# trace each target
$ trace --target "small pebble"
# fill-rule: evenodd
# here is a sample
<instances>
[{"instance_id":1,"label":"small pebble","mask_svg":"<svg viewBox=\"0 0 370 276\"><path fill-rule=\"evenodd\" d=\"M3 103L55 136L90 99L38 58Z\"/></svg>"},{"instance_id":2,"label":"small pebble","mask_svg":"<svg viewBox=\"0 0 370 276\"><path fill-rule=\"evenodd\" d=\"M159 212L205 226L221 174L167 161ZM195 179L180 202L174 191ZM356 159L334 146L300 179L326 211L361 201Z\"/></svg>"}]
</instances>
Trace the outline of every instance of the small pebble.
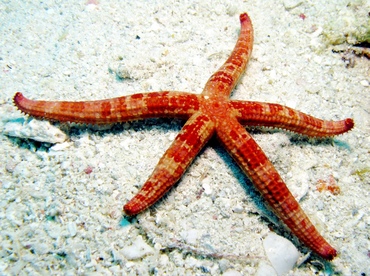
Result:
<instances>
[{"instance_id":1,"label":"small pebble","mask_svg":"<svg viewBox=\"0 0 370 276\"><path fill-rule=\"evenodd\" d=\"M276 272L278 276L287 274L294 266L298 259L299 255L297 248L288 240L284 238L273 233L271 233L263 240L263 245L267 256Z\"/></svg>"},{"instance_id":2,"label":"small pebble","mask_svg":"<svg viewBox=\"0 0 370 276\"><path fill-rule=\"evenodd\" d=\"M153 248L148 245L148 244L144 242L141 236L138 236L131 246L126 247L122 249L121 253L129 260L134 260L139 259L147 255L153 254L154 252Z\"/></svg>"},{"instance_id":3,"label":"small pebble","mask_svg":"<svg viewBox=\"0 0 370 276\"><path fill-rule=\"evenodd\" d=\"M68 222L67 227L69 233L73 238L77 233L77 226L75 222Z\"/></svg>"},{"instance_id":4,"label":"small pebble","mask_svg":"<svg viewBox=\"0 0 370 276\"><path fill-rule=\"evenodd\" d=\"M360 81L360 84L365 87L368 87L369 85L369 81L365 80L361 80L363 81Z\"/></svg>"},{"instance_id":5,"label":"small pebble","mask_svg":"<svg viewBox=\"0 0 370 276\"><path fill-rule=\"evenodd\" d=\"M67 135L58 128L52 125L47 121L41 121L33 119L27 120L19 119L21 120L15 120L11 122L6 123L4 127L3 133L9 136L14 137L25 139L30 139L41 142L45 142L53 144L57 143L61 143L67 140Z\"/></svg>"},{"instance_id":6,"label":"small pebble","mask_svg":"<svg viewBox=\"0 0 370 276\"><path fill-rule=\"evenodd\" d=\"M301 5L303 1L297 0L287 0L283 1L284 8L287 10L290 10L297 7L297 6Z\"/></svg>"}]
</instances>

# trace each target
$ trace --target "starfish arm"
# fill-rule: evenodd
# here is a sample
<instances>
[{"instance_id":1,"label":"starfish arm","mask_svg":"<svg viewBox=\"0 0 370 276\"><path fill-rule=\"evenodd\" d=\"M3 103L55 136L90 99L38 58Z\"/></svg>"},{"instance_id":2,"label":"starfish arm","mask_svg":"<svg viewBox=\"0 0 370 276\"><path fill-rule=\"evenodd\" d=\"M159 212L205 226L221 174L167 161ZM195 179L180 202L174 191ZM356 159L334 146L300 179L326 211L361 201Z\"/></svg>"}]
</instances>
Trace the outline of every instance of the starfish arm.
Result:
<instances>
[{"instance_id":1,"label":"starfish arm","mask_svg":"<svg viewBox=\"0 0 370 276\"><path fill-rule=\"evenodd\" d=\"M186 123L169 148L164 155L159 161L152 174L135 197L130 200L124 207L124 210L126 214L131 216L139 213L146 209L160 199L180 178L198 153L214 133L214 124L209 118L209 117L199 112L193 115Z\"/></svg>"},{"instance_id":2,"label":"starfish arm","mask_svg":"<svg viewBox=\"0 0 370 276\"><path fill-rule=\"evenodd\" d=\"M22 93L18 92L15 95L13 101L19 110L34 117L57 121L96 124L105 124L157 117L174 117L189 118L193 113L199 109L198 97L197 95L184 92L172 92L164 91L162 92L142 93L110 99L93 101L70 102L66 101L59 101L55 102L49 101L39 101L27 99Z\"/></svg>"},{"instance_id":3,"label":"starfish arm","mask_svg":"<svg viewBox=\"0 0 370 276\"><path fill-rule=\"evenodd\" d=\"M328 137L344 133L352 129L354 125L353 119L349 118L338 121L330 121L322 120L282 105L269 103L244 101L230 101L229 106L233 109L233 113L241 124L245 125L274 127L289 130L294 132L312 137Z\"/></svg>"},{"instance_id":4,"label":"starfish arm","mask_svg":"<svg viewBox=\"0 0 370 276\"><path fill-rule=\"evenodd\" d=\"M242 169L249 177L263 197L268 203L275 213L300 240L309 248L324 258L330 260L336 256L336 251L319 233L299 205L272 164L261 149L250 135L238 122L234 117L226 121L216 127L216 134L231 155L236 161Z\"/></svg>"},{"instance_id":5,"label":"starfish arm","mask_svg":"<svg viewBox=\"0 0 370 276\"><path fill-rule=\"evenodd\" d=\"M226 61L210 78L205 86L202 94L209 97L220 96L227 98L230 94L233 89L238 82L242 74L245 70L251 54L253 46L253 27L250 19L248 15L245 13L240 15L241 28L239 37L233 50L229 57Z\"/></svg>"}]
</instances>

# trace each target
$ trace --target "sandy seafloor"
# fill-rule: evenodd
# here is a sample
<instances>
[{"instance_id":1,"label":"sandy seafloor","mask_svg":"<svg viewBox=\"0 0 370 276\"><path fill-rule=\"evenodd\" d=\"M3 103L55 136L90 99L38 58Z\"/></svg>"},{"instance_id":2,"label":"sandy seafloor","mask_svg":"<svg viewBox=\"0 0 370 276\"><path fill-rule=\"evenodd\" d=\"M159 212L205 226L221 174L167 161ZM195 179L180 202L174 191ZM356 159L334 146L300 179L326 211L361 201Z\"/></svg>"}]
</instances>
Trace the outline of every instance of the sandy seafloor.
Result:
<instances>
[{"instance_id":1,"label":"sandy seafloor","mask_svg":"<svg viewBox=\"0 0 370 276\"><path fill-rule=\"evenodd\" d=\"M333 53L333 47L325 38L329 34L343 36L356 31L356 23L370 12L369 1L336 1L332 4L323 4L318 1L278 0L260 1L89 1L4 1L0 2L0 126L2 131L0 149L0 275L252 275L263 275L270 266L262 241L273 231L293 242L301 254L300 263L288 275L370 275L370 174L370 85L370 61L366 57L349 54ZM16 138L5 135L4 130L11 123L26 126L31 122L12 105L12 97L17 90L34 99L81 101L115 97L145 91L175 90L199 93L209 77L224 61L234 46L240 26L238 14L248 12L254 24L255 34L254 50L246 73L232 95L233 99L274 102L289 106L323 119L336 120L352 117L356 124L352 131L332 139L321 141L303 138L283 131L251 129L253 136L269 157L322 235L340 252L332 262L326 262L314 255L307 256L308 250L265 210L263 202L244 175L216 140L212 140L196 159L178 184L165 199L132 220L123 217L122 207L139 189L182 126L182 121L173 119L147 120L102 128L53 124L67 134L67 141L55 144L43 143L20 137ZM340 189L340 193L320 192L315 188L319 181L334 182ZM44 134L53 133L51 126Z\"/></svg>"}]
</instances>

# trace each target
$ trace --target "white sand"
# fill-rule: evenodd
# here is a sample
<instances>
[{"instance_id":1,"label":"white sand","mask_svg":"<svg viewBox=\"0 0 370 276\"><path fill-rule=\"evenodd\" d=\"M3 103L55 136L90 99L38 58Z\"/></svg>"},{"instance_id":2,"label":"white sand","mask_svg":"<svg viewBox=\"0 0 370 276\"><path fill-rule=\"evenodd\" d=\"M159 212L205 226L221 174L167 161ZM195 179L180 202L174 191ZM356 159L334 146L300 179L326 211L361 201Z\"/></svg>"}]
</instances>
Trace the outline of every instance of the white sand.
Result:
<instances>
[{"instance_id":1,"label":"white sand","mask_svg":"<svg viewBox=\"0 0 370 276\"><path fill-rule=\"evenodd\" d=\"M33 99L64 100L88 100L114 97L143 91L176 90L200 93L209 76L222 64L234 46L240 26L238 16L241 12L248 12L255 27L255 46L247 72L231 98L238 99L277 102L327 120L354 118L356 125L352 131L326 142L309 141L284 132L253 132L254 137L270 158L307 213L324 235L341 254L332 262L322 262L315 256L292 270L291 275L329 275L333 273L348 275L370 274L370 199L370 157L370 85L370 61L363 57L351 57L355 65L347 69L341 55L332 52L332 46L325 43L322 34L329 29L340 34L348 30L336 29L335 20L346 22L349 30L357 19L370 11L370 1L341 1L323 6L319 1L278 0L260 1L203 1L101 1L96 5L87 5L85 1L50 1L34 4L40 1L3 1L0 5L0 89L0 127L25 117L11 103L16 90ZM70 129L68 125L56 125L68 134L68 141L51 149L45 144L1 135L0 206L0 275L74 274L183 275L217 275L227 271L231 275L251 275L268 270L269 262L263 249L263 240L271 230L263 202L253 190L246 186L247 180L222 147L213 140L197 158L179 183L166 198L130 222L123 219L122 206L136 193L182 126L179 120L151 120L117 126L105 131L83 126ZM340 195L318 192L315 186L319 179L327 181L332 176L340 188ZM307 250L278 223L273 229L293 242L303 255ZM119 72L127 78L119 82L114 72Z\"/></svg>"}]
</instances>

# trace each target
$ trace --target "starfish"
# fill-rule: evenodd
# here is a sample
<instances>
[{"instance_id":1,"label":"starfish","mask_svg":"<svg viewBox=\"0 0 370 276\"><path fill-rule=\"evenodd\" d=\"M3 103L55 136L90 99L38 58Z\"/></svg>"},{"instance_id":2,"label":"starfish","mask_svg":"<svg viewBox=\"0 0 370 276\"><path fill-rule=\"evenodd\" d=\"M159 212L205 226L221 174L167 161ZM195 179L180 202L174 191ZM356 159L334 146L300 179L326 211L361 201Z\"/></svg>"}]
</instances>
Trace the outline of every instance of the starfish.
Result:
<instances>
[{"instance_id":1,"label":"starfish","mask_svg":"<svg viewBox=\"0 0 370 276\"><path fill-rule=\"evenodd\" d=\"M157 117L176 117L186 119L186 123L174 140L172 144L159 161L153 172L141 189L123 208L128 216L136 215L155 203L179 180L193 160L214 134L249 178L279 219L298 237L301 242L324 259L331 260L337 255L336 251L320 234L303 211L270 161L249 133L245 129L244 125L263 126L280 128L311 137L329 137L347 132L355 126L353 120L349 118L338 121L324 121L280 104L249 101L230 100L229 96L245 70L251 54L253 43L253 26L246 12L240 16L241 29L236 45L226 62L210 77L201 94L194 94L185 92L167 91L143 93L103 100L79 102L58 101L60 102L29 100L18 91L14 97L14 102L19 110L34 117L55 121L94 124L105 124Z\"/></svg>"}]
</instances>

